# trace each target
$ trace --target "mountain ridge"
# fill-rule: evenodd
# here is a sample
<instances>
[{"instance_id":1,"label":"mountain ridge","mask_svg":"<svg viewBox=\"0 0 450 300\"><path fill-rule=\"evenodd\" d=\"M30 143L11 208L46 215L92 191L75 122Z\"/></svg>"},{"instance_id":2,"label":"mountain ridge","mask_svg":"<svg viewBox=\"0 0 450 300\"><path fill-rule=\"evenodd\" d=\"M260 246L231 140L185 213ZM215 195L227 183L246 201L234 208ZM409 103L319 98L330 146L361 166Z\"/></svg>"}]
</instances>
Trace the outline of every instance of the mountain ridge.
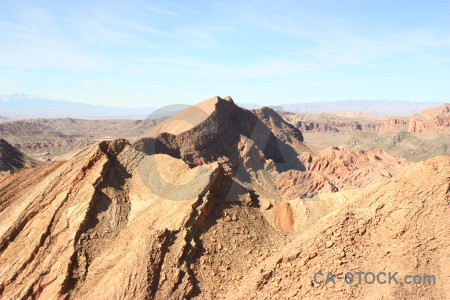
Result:
<instances>
[{"instance_id":1,"label":"mountain ridge","mask_svg":"<svg viewBox=\"0 0 450 300\"><path fill-rule=\"evenodd\" d=\"M17 93L10 95L0 95L0 111L3 116L11 118L64 117L71 117L108 118L115 117L120 118L129 117L139 117L144 118L154 112L156 108L124 108L101 105L96 105L79 102L46 98L38 96Z\"/></svg>"}]
</instances>

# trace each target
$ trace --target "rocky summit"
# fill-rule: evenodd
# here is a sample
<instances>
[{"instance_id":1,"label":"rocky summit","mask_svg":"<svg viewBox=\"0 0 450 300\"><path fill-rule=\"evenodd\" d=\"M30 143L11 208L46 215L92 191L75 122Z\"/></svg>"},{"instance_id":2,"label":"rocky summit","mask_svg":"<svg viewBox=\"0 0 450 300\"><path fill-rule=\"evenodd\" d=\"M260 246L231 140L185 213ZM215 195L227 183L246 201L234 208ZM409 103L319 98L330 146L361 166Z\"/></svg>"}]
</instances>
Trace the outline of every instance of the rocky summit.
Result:
<instances>
[{"instance_id":1,"label":"rocky summit","mask_svg":"<svg viewBox=\"0 0 450 300\"><path fill-rule=\"evenodd\" d=\"M148 154L159 153L166 153L177 158L180 158L191 164L199 164L217 160L235 167L243 160L240 150L245 143L252 142L257 150L261 152L262 159L277 162L284 162L283 151L287 152L287 156L298 156L300 151L308 151L307 145L302 144L303 138L301 132L293 126L285 121L272 109L266 108L250 111L237 106L230 97L223 98L214 97L190 107L171 117L144 133L142 137L135 142L135 147Z\"/></svg>"},{"instance_id":2,"label":"rocky summit","mask_svg":"<svg viewBox=\"0 0 450 300\"><path fill-rule=\"evenodd\" d=\"M236 105L230 97L214 97L184 110L154 125L138 138L102 141L43 165L32 165L0 179L0 299L11 299L327 299L361 298L366 299L449 299L450 232L448 222L450 215L450 157L440 156L414 164L383 149L361 150L333 147L321 150L305 142L302 132L270 108L247 110ZM436 285L376 285L335 283L321 284L314 280L317 273L326 274L330 271L337 276L359 271L366 272L399 272L399 279L408 274L435 275ZM6 145L7 153L16 153Z\"/></svg>"}]
</instances>

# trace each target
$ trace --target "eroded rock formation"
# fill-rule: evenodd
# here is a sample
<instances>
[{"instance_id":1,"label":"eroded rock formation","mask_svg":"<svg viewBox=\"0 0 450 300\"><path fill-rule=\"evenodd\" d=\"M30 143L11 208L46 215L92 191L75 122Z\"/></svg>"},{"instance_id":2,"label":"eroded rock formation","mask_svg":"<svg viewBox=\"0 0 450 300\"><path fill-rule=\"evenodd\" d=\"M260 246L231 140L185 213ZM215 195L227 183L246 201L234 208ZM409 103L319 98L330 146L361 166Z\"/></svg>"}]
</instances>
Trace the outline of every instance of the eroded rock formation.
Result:
<instances>
[{"instance_id":1,"label":"eroded rock formation","mask_svg":"<svg viewBox=\"0 0 450 300\"><path fill-rule=\"evenodd\" d=\"M386 299L446 299L450 297L450 287L447 283L450 272L448 268L450 243L450 229L448 225L450 214L450 192L449 188L450 160L449 156L441 156L412 166L386 182L379 184L353 195L346 193L347 203L334 213L320 219L284 246L282 250L258 263L242 280L236 288L228 291L225 298L232 299L286 298L318 299L329 298ZM376 274L380 272L398 272L398 283L386 284L357 284L359 275L355 272L372 272ZM435 275L435 283L415 285L404 283L404 275ZM335 283L318 284L313 281L316 272L322 273L318 280L325 280L329 271L334 275ZM348 272L354 273L354 284L346 284L336 276L343 277ZM324 195L325 200L330 197L341 198L341 192L330 195Z\"/></svg>"},{"instance_id":2,"label":"eroded rock formation","mask_svg":"<svg viewBox=\"0 0 450 300\"><path fill-rule=\"evenodd\" d=\"M444 104L438 107L427 109L419 114L415 114L409 117L397 116L393 117L384 115L374 115L359 113L330 113L312 114L302 113L298 114L290 113L282 113L285 119L304 132L309 132L313 133L322 132L334 132L349 133L361 131L364 132L375 132L382 133L396 130L412 132L443 131L448 131L450 127L450 104Z\"/></svg>"},{"instance_id":3,"label":"eroded rock formation","mask_svg":"<svg viewBox=\"0 0 450 300\"><path fill-rule=\"evenodd\" d=\"M266 108L250 111L237 107L230 98L222 99L216 96L165 121L132 144L123 139L102 142L65 158L33 169L22 169L0 181L0 297L6 299L184 299L188 298L219 299L316 297L335 295L340 298L358 297L369 298L419 298L424 295L434 298L449 298L448 285L426 286L390 286L384 289L362 285L325 287L311 284L315 272L382 271L392 268L392 272L435 274L439 279L448 277L449 219L449 197L450 157L440 157L413 165L382 150L367 151L332 148L319 152L304 144L301 133L272 110Z\"/></svg>"},{"instance_id":4,"label":"eroded rock formation","mask_svg":"<svg viewBox=\"0 0 450 300\"><path fill-rule=\"evenodd\" d=\"M223 173L218 163L191 169L183 162L163 154L150 158L135 150L124 139L113 142L105 142L86 150L71 161L51 163L33 171L26 169L2 181L0 214L3 221L0 228L0 265L1 297L7 299L32 298L53 299L63 297L101 299L161 297L171 296L181 298L190 295L194 286L188 258L195 254L198 247L192 231L200 229L206 215L213 208L215 194L221 184ZM196 179L186 187L186 178Z\"/></svg>"}]
</instances>

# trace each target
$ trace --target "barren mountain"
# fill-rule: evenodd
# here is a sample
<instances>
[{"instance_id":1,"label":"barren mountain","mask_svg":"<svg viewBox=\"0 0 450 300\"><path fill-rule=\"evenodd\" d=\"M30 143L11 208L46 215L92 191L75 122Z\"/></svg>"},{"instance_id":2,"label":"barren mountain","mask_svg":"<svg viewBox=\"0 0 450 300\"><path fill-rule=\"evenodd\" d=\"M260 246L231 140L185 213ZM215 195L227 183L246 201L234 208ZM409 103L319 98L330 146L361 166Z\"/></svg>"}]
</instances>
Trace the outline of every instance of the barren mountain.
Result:
<instances>
[{"instance_id":1,"label":"barren mountain","mask_svg":"<svg viewBox=\"0 0 450 300\"><path fill-rule=\"evenodd\" d=\"M188 164L195 165L217 161L223 164L226 171L234 176L234 184L231 188L245 198L248 190L268 198L285 199L286 194L301 198L310 197L321 191L333 191L343 188L354 188L366 185L396 172L405 167L405 160L396 159L384 151L363 151L345 150L337 148L318 153L303 142L303 137L300 131L285 121L271 108L263 108L249 111L234 104L231 98L214 97L189 108L153 127L135 142L135 147L146 154L163 153L182 159ZM334 176L335 170L343 166L340 176Z\"/></svg>"},{"instance_id":2,"label":"barren mountain","mask_svg":"<svg viewBox=\"0 0 450 300\"><path fill-rule=\"evenodd\" d=\"M412 165L382 150L371 151L330 148L319 152L305 144L301 132L268 107L250 111L236 106L231 98L214 97L187 109L157 125L131 144L123 139L101 142L34 169L22 169L0 182L0 297L7 299L184 299L188 298L219 299L316 297L361 298L445 298L450 295L445 281L450 274L446 267L449 262L449 197L450 157L442 157ZM434 274L439 280L435 287L394 285L384 288L362 285L324 287L310 283L316 271L329 272L390 271L415 274Z\"/></svg>"},{"instance_id":3,"label":"barren mountain","mask_svg":"<svg viewBox=\"0 0 450 300\"><path fill-rule=\"evenodd\" d=\"M449 253L448 198L449 157L443 157L415 165L385 183L359 191L320 194L311 201L274 202L274 206L261 206L251 196L248 202L229 202L227 197L229 180L218 163L214 163L191 168L181 160L162 154L146 155L137 151L124 140L101 143L85 150L68 162L54 162L35 169L24 169L0 182L0 216L3 220L0 229L0 296L6 299L29 298L109 299L216 298L238 299L307 296L311 298L330 295L329 288L340 297L357 297L374 298L399 296L408 298L421 297L444 298L449 295L448 286L440 282L431 289L427 287L390 286L386 289L336 285L326 289L311 283L314 272L372 271L399 270L404 274L434 274L441 280L446 280ZM265 217L271 214L275 215L273 221ZM292 232L288 237L280 232Z\"/></svg>"},{"instance_id":4,"label":"barren mountain","mask_svg":"<svg viewBox=\"0 0 450 300\"><path fill-rule=\"evenodd\" d=\"M314 194L317 189L323 192L333 192L342 189L351 189L364 187L372 183L383 181L405 168L407 162L403 159L394 156L381 149L377 149L369 151L345 149L341 149L335 147L322 150L318 155L312 156L305 154L305 165L308 171L306 172L300 172L293 170L281 174L277 178L277 184L280 191L282 191L283 199L303 198ZM321 177L320 181L312 180L305 180L307 176ZM301 189L298 187L307 183L312 184L306 189ZM299 191L307 191L307 194L298 194Z\"/></svg>"},{"instance_id":5,"label":"barren mountain","mask_svg":"<svg viewBox=\"0 0 450 300\"><path fill-rule=\"evenodd\" d=\"M163 121L163 118L140 120L115 120L111 119L101 120L75 119L71 118L51 119L7 120L0 124L0 138L3 138L19 150L34 158L46 161L52 160L55 156L59 156L77 149L81 149L105 139L126 138L130 139L142 135L149 128ZM280 113L286 120L301 130L314 147L322 148L345 145L349 135L363 132L387 134L401 130L407 130L420 132L425 130L432 131L447 132L448 114L441 111L449 108L444 105L437 109L430 109L429 112L410 117L393 117L385 115L373 115L365 113L347 113L343 112L333 113L307 114ZM321 134L330 132L330 136L316 136L310 134ZM267 107L262 110L271 111ZM337 137L333 133L343 135ZM361 148L369 150L373 148ZM430 157L425 155L419 157Z\"/></svg>"},{"instance_id":6,"label":"barren mountain","mask_svg":"<svg viewBox=\"0 0 450 300\"><path fill-rule=\"evenodd\" d=\"M251 139L262 153L265 160L271 159L275 162L283 162L282 150L295 157L302 151L311 151L302 143L303 139L301 132L285 121L274 111L268 108L249 111L237 106L230 97L223 98L215 97L188 108L163 122L158 126L154 126L136 142L136 147L149 154L153 152L160 153L166 153L182 159L191 164L197 164L217 160L229 163L233 168L243 159L240 155L238 145L246 143L246 139Z\"/></svg>"},{"instance_id":7,"label":"barren mountain","mask_svg":"<svg viewBox=\"0 0 450 300\"><path fill-rule=\"evenodd\" d=\"M27 167L32 168L30 167L35 167L41 164L41 163L35 160L28 157L16 149L4 140L0 138L0 172L4 174L8 173L12 173L19 169Z\"/></svg>"}]
</instances>

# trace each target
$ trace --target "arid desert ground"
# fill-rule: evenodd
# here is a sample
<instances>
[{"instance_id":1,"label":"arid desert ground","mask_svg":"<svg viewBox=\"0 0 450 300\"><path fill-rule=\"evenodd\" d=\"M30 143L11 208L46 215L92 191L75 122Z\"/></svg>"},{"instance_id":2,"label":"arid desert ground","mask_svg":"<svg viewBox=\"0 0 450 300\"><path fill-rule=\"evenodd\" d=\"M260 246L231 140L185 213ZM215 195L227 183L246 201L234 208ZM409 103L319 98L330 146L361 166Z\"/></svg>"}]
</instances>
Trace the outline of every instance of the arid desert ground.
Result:
<instances>
[{"instance_id":1,"label":"arid desert ground","mask_svg":"<svg viewBox=\"0 0 450 300\"><path fill-rule=\"evenodd\" d=\"M450 295L450 201L450 104L444 104L409 116L373 115L362 113L328 113L316 114L280 112L268 107L250 110L238 106L231 97L213 97L170 116L138 120L114 119L99 120L66 118L5 120L0 125L0 217L0 295L2 299L200 299L348 299L448 299ZM324 282L328 274L347 277L358 272L379 273L398 272L398 283L380 285L364 283ZM407 284L402 280L408 274L434 276L435 284Z\"/></svg>"}]
</instances>

